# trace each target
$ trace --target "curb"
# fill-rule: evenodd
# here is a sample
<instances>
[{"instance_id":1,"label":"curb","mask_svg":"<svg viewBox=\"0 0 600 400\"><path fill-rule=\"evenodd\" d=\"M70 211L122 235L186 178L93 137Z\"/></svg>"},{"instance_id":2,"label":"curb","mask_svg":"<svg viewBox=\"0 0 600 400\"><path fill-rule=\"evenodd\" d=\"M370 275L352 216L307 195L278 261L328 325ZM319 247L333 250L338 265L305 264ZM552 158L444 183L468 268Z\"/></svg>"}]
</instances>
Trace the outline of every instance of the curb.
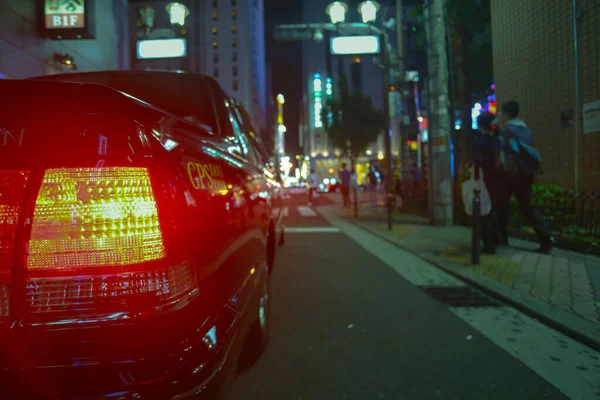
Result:
<instances>
[{"instance_id":1,"label":"curb","mask_svg":"<svg viewBox=\"0 0 600 400\"><path fill-rule=\"evenodd\" d=\"M345 218L341 218L351 223L361 229L377 236L389 243L408 252L417 257L433 265L454 277L498 300L516 309L546 325L595 350L600 352L600 334L596 334L581 331L592 331L596 330L600 333L600 327L595 327L594 324L535 298L525 299L528 303L540 303L529 305L515 299L504 292L517 290L507 287L501 287L493 288L489 286L503 285L491 279L483 277L474 278L463 272L456 271L446 266L441 262L431 257L426 257L410 248L402 245L386 237L385 235L363 226L359 223ZM573 325L590 325L581 329L575 329L565 323L561 322L550 316L552 312L556 314L564 314L560 316L568 321ZM532 297L518 291L517 294L523 297ZM539 308L548 308L548 312L544 312ZM486 279L490 282L483 283Z\"/></svg>"}]
</instances>

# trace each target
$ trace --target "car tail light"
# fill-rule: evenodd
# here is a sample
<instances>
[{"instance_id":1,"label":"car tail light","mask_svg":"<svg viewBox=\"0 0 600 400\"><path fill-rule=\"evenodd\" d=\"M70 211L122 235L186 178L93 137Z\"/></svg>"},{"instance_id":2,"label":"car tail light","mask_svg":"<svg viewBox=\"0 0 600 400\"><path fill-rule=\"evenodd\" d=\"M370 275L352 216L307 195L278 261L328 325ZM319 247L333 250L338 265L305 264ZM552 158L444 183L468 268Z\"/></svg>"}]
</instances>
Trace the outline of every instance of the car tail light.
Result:
<instances>
[{"instance_id":1,"label":"car tail light","mask_svg":"<svg viewBox=\"0 0 600 400\"><path fill-rule=\"evenodd\" d=\"M195 286L194 270L188 262L165 267L166 253L150 176L146 168L116 167L112 168L83 168L46 170L35 205L26 262L27 273L26 302L30 313L64 311L83 312L108 308L122 310L124 306L153 306L189 291Z\"/></svg>"},{"instance_id":2,"label":"car tail light","mask_svg":"<svg viewBox=\"0 0 600 400\"><path fill-rule=\"evenodd\" d=\"M27 171L0 171L0 317L8 315L9 309L9 286L12 266L14 257L16 228L21 206L29 172Z\"/></svg>"}]
</instances>

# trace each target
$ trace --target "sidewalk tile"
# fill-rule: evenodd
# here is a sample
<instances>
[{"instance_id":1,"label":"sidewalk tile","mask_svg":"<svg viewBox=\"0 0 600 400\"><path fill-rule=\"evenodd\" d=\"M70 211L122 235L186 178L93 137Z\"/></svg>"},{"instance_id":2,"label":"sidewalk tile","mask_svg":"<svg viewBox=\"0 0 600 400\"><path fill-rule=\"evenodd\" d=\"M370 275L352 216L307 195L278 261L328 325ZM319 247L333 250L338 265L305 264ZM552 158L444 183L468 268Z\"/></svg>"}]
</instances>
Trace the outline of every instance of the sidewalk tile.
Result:
<instances>
[{"instance_id":1,"label":"sidewalk tile","mask_svg":"<svg viewBox=\"0 0 600 400\"><path fill-rule=\"evenodd\" d=\"M496 255L481 254L480 264L475 266L471 264L471 229L462 226L438 227L428 225L428 219L419 216L398 214L394 215L393 231L389 232L386 221L385 208L362 204L359 210L360 218L354 218L352 213L337 211L341 217L383 236L429 261L455 270L457 274L465 274L471 279L481 278L480 284L487 286L490 279L507 287L505 294L516 292L515 300L528 307L540 300L548 304L550 308L539 307L539 313L547 318L562 318L563 325L584 332L587 338L596 338L600 329L600 258L557 249L550 255L541 255L534 252L538 244L517 239L511 238L511 247L498 247ZM498 286L491 285L489 290L498 290ZM557 311L550 311L554 307Z\"/></svg>"}]
</instances>

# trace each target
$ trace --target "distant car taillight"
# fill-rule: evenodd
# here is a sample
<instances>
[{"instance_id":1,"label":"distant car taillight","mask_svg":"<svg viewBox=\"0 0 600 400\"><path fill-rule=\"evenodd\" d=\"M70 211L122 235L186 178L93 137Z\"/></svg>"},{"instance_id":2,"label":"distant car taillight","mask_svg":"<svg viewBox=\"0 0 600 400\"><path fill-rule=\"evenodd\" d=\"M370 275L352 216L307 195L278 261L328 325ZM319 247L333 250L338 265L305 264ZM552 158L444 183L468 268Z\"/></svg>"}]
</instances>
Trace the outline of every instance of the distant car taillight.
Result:
<instances>
[{"instance_id":1,"label":"distant car taillight","mask_svg":"<svg viewBox=\"0 0 600 400\"><path fill-rule=\"evenodd\" d=\"M9 285L10 281L15 249L15 237L19 215L26 185L29 174L29 171L0 171L0 317L8 315L9 311Z\"/></svg>"},{"instance_id":2,"label":"distant car taillight","mask_svg":"<svg viewBox=\"0 0 600 400\"><path fill-rule=\"evenodd\" d=\"M53 169L46 170L35 206L26 260L27 278L25 294L28 313L53 312L69 312L82 313L152 307L180 296L194 288L196 283L195 274L191 264L187 262L174 265L165 265L166 253L150 176L146 168L114 167L101 169L89 168Z\"/></svg>"}]
</instances>

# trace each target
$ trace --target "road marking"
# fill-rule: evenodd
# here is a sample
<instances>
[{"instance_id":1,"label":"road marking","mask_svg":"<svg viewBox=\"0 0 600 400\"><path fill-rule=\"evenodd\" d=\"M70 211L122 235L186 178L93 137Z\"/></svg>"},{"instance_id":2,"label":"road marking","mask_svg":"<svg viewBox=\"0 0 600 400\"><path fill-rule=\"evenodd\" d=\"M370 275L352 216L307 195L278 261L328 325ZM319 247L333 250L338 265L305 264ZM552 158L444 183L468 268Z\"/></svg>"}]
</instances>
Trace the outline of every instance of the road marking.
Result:
<instances>
[{"instance_id":1,"label":"road marking","mask_svg":"<svg viewBox=\"0 0 600 400\"><path fill-rule=\"evenodd\" d=\"M333 227L285 227L284 229L285 233L333 233L340 232L339 228Z\"/></svg>"},{"instance_id":2,"label":"road marking","mask_svg":"<svg viewBox=\"0 0 600 400\"><path fill-rule=\"evenodd\" d=\"M300 214L304 217L312 217L317 216L317 213L311 208L307 206L298 206L297 208Z\"/></svg>"},{"instance_id":3,"label":"road marking","mask_svg":"<svg viewBox=\"0 0 600 400\"><path fill-rule=\"evenodd\" d=\"M272 209L272 217L275 218L279 219L285 217L289 215L288 207L280 207L282 208L277 207Z\"/></svg>"}]
</instances>

